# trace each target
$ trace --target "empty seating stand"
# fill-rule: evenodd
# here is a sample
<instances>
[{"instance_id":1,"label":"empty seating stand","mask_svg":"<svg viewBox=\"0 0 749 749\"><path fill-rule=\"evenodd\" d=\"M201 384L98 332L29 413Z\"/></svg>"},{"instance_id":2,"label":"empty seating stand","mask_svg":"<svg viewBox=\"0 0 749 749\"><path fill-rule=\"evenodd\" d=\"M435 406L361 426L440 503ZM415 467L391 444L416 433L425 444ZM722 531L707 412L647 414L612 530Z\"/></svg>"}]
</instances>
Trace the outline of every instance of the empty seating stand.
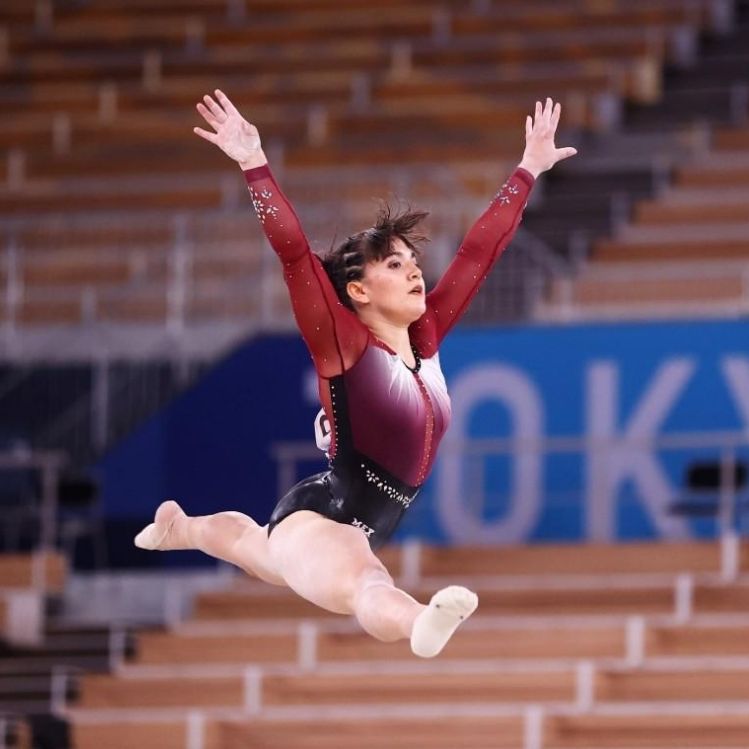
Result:
<instances>
[{"instance_id":1,"label":"empty seating stand","mask_svg":"<svg viewBox=\"0 0 749 749\"><path fill-rule=\"evenodd\" d=\"M32 643L40 639L43 622L45 601L47 597L60 594L65 580L67 564L63 557L56 553L18 554L0 553L0 639L9 642Z\"/></svg>"},{"instance_id":2,"label":"empty seating stand","mask_svg":"<svg viewBox=\"0 0 749 749\"><path fill-rule=\"evenodd\" d=\"M665 174L654 197L634 203L629 221L620 219L612 237L595 240L589 259L575 276L552 283L547 300L539 310L540 316L574 318L597 317L641 317L745 314L749 306L749 214L746 207L749 194L749 105L746 93L749 88L749 58L746 53L749 31L746 21L749 11L746 3L736 3L740 19L735 33L722 45L716 45L692 71L684 73L673 95L675 111L682 105L680 137L697 144L663 167ZM703 100L720 95L728 104L700 110L700 94Z\"/></svg>"},{"instance_id":3,"label":"empty seating stand","mask_svg":"<svg viewBox=\"0 0 749 749\"><path fill-rule=\"evenodd\" d=\"M65 578L67 565L65 559L61 555L51 552L39 552L34 554L0 554L0 589L7 592L31 589L44 593L56 594L61 592Z\"/></svg>"},{"instance_id":4,"label":"empty seating stand","mask_svg":"<svg viewBox=\"0 0 749 749\"><path fill-rule=\"evenodd\" d=\"M617 238L597 241L590 261L580 276L570 281L559 280L552 290L550 303L554 309L566 309L568 315L651 316L695 313L701 311L705 314L735 314L747 309L749 298L749 217L746 210L746 197L749 193L749 156L749 150L724 152L717 147L705 157L678 170L673 185L657 198L636 206L632 224L622 229Z\"/></svg>"},{"instance_id":5,"label":"empty seating stand","mask_svg":"<svg viewBox=\"0 0 749 749\"><path fill-rule=\"evenodd\" d=\"M447 582L459 580L478 590L481 608L434 661L415 659L406 643L383 644L367 636L352 621L317 610L287 592L239 576L232 591L199 595L193 617L169 631L144 632L138 637L135 657L113 674L83 676L67 712L75 747L197 747L228 749L241 746L441 746L512 747L517 749L741 747L749 727L747 704L749 598L747 544L740 548L739 564L729 563L726 548L710 542L683 544L482 549L438 549L411 547L406 551L386 550L388 567L410 578L409 589L422 599Z\"/></svg>"},{"instance_id":6,"label":"empty seating stand","mask_svg":"<svg viewBox=\"0 0 749 749\"><path fill-rule=\"evenodd\" d=\"M14 657L25 649L33 650L43 638L45 613L47 602L61 593L66 578L67 566L62 556L56 553L18 554L0 553L0 745L20 749L33 749L31 725L21 716L40 708L39 693L49 693L50 678L39 674ZM41 701L42 711L49 708L49 697Z\"/></svg>"},{"instance_id":7,"label":"empty seating stand","mask_svg":"<svg viewBox=\"0 0 749 749\"><path fill-rule=\"evenodd\" d=\"M0 102L15 113L0 124L0 137L5 147L6 181L0 192L4 249L12 271L0 279L0 304L4 323L12 326L87 325L92 322L189 325L218 320L290 319L288 307L274 288L261 305L245 299L227 279L238 279L238 272L224 273L206 290L197 270L203 258L230 255L241 265L242 289L258 284L263 272L263 243L257 229L240 229L212 244L192 243L186 273L163 272L185 235L172 230L172 216L188 215L196 226L249 213L240 178L223 157L193 136L194 103L205 92L221 85L258 127L293 199L296 184L305 196L297 202L303 215L325 215L354 222L382 191L381 168L453 164L464 200L480 206L496 187L496 175L509 168L522 148L522 121L534 100L551 93L565 106L565 126L586 131L603 131L617 124L622 103L658 100L662 65L677 54L685 36L709 25L712 2L704 0L689 8L669 0L652 3L614 3L598 10L581 3L537 5L388 0L385 13L360 1L349 5L345 14L331 0L268 2L213 0L165 0L160 3L25 3L9 0L0 11L0 51L5 60L0 79ZM313 196L300 188L310 170L329 174ZM77 224L99 220L101 233L83 240ZM439 208L455 205L455 184L437 195ZM492 179L465 178L460 166L476 167ZM48 239L28 240L29 231L46 227ZM322 239L328 242L334 226L322 220ZM397 192L398 178L385 179L387 192ZM131 239L122 238L122 222L132 229ZM155 237L166 224L169 236Z\"/></svg>"}]
</instances>

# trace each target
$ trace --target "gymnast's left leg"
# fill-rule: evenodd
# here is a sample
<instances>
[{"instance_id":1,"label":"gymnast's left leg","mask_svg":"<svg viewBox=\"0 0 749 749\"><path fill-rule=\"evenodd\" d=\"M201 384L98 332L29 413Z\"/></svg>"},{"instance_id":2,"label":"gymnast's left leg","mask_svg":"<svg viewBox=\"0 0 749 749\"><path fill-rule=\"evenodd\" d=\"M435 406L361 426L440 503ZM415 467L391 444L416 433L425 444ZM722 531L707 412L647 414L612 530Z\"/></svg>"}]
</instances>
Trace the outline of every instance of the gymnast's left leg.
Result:
<instances>
[{"instance_id":1,"label":"gymnast's left leg","mask_svg":"<svg viewBox=\"0 0 749 749\"><path fill-rule=\"evenodd\" d=\"M478 601L475 593L458 586L450 586L437 592L426 607L395 586L392 578L380 560L374 555L364 534L353 526L337 523L310 510L292 513L275 527L269 539L270 558L275 568L295 592L318 606L337 613L354 615L364 630L377 639L387 642L410 638L413 653L423 657L431 657L439 653L457 628L476 608Z\"/></svg>"}]
</instances>

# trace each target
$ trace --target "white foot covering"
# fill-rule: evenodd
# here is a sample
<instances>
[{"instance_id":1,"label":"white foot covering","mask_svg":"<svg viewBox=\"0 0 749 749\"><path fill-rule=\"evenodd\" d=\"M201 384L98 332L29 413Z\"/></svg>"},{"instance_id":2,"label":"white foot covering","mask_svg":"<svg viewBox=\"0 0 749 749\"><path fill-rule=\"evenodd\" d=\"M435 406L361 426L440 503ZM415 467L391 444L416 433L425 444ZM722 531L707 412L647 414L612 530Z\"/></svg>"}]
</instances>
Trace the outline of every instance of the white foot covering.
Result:
<instances>
[{"instance_id":1,"label":"white foot covering","mask_svg":"<svg viewBox=\"0 0 749 749\"><path fill-rule=\"evenodd\" d=\"M150 524L137 534L134 540L135 546L148 550L163 550L164 543L170 532L175 521L179 516L184 514L181 508L176 502L170 500L161 504L157 510L155 515L154 522Z\"/></svg>"},{"instance_id":2,"label":"white foot covering","mask_svg":"<svg viewBox=\"0 0 749 749\"><path fill-rule=\"evenodd\" d=\"M435 656L440 653L459 625L474 612L478 604L478 596L473 592L461 586L449 586L435 593L426 609L415 620L411 636L411 649L415 655L426 658Z\"/></svg>"}]
</instances>

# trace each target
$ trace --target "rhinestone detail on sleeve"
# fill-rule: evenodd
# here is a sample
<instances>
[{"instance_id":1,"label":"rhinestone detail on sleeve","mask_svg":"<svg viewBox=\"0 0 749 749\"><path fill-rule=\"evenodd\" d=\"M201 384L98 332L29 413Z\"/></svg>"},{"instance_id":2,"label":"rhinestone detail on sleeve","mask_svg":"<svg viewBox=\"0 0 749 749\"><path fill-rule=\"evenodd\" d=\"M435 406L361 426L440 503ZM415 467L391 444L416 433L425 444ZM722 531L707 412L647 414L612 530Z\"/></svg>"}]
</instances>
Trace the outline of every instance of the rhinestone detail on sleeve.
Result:
<instances>
[{"instance_id":1,"label":"rhinestone detail on sleeve","mask_svg":"<svg viewBox=\"0 0 749 749\"><path fill-rule=\"evenodd\" d=\"M495 200L501 205L509 205L511 201L511 196L519 195L519 189L517 185L505 182L495 196Z\"/></svg>"},{"instance_id":2,"label":"rhinestone detail on sleeve","mask_svg":"<svg viewBox=\"0 0 749 749\"><path fill-rule=\"evenodd\" d=\"M268 188L263 188L258 192L254 187L250 186L249 189L253 206L261 223L265 223L266 217L277 218L279 212L279 208L268 201L273 197L273 193Z\"/></svg>"}]
</instances>

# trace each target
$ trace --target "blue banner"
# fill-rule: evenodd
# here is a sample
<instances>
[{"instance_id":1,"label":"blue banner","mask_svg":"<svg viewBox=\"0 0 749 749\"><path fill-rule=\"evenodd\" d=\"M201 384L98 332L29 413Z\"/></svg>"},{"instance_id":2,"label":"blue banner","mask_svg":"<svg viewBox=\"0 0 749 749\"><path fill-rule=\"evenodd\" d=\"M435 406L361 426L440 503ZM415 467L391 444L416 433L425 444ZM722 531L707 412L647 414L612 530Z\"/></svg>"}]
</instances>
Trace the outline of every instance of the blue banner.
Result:
<instances>
[{"instance_id":1,"label":"blue banner","mask_svg":"<svg viewBox=\"0 0 749 749\"><path fill-rule=\"evenodd\" d=\"M546 540L678 539L715 534L715 516L693 517L672 513L673 505L693 494L686 478L691 465L718 463L722 458L747 463L749 434L749 326L744 322L672 322L517 328L456 332L443 344L442 363L452 397L453 421L431 480L399 532L451 543L504 543ZM466 451L472 440L492 440L505 443L503 452L471 454Z\"/></svg>"},{"instance_id":2,"label":"blue banner","mask_svg":"<svg viewBox=\"0 0 749 749\"><path fill-rule=\"evenodd\" d=\"M452 398L453 419L432 475L407 514L398 534L446 543L508 543L542 540L606 540L710 536L716 532L715 517L684 517L669 509L689 492L687 473L696 462L749 461L749 326L743 321L695 322L522 327L455 331L442 346L441 360ZM147 517L164 497L178 498L192 515L231 509L245 511L264 524L283 484L325 467L321 458L298 458L284 474L271 446L313 441L312 422L319 407L310 359L298 335L258 339L247 344L110 454L102 463L106 509L113 517Z\"/></svg>"}]
</instances>

